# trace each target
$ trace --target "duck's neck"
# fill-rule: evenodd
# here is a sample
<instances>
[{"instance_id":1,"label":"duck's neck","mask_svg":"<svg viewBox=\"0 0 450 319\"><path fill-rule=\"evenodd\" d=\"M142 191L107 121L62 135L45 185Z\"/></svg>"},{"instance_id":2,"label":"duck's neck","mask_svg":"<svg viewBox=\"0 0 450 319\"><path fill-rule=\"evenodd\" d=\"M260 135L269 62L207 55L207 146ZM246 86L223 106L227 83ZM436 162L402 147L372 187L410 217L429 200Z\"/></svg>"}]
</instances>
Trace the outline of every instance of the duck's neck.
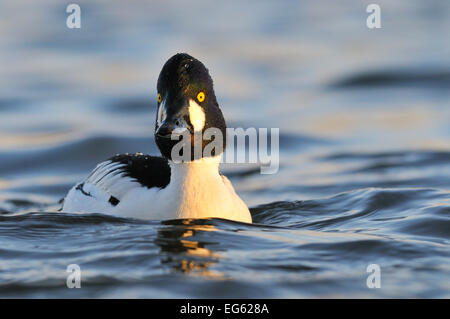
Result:
<instances>
[{"instance_id":1,"label":"duck's neck","mask_svg":"<svg viewBox=\"0 0 450 319\"><path fill-rule=\"evenodd\" d=\"M243 201L237 196L229 181L219 174L219 169L221 156L205 158L191 162L181 163L174 163L169 161L171 168L171 176L170 183L165 190L168 198L164 200L168 203L167 211L172 212L174 218L208 218L212 217L230 219L246 222L251 222L251 216L247 207Z\"/></svg>"},{"instance_id":2,"label":"duck's neck","mask_svg":"<svg viewBox=\"0 0 450 319\"><path fill-rule=\"evenodd\" d=\"M213 179L220 178L219 170L219 166L221 159L221 155L218 156L202 158L191 162L176 163L169 161L171 169L171 183L173 182L178 185L183 184L190 181L192 182L196 181L200 182L205 181L212 178Z\"/></svg>"},{"instance_id":3,"label":"duck's neck","mask_svg":"<svg viewBox=\"0 0 450 319\"><path fill-rule=\"evenodd\" d=\"M222 197L227 191L218 170L220 161L220 156L213 158L204 158L195 161L182 163L176 163L169 161L171 168L171 174L170 183L166 189L166 193L171 197L166 201L170 202L171 207L170 211L174 212L176 218L190 218L217 217L216 208L221 202L217 200L217 196Z\"/></svg>"}]
</instances>

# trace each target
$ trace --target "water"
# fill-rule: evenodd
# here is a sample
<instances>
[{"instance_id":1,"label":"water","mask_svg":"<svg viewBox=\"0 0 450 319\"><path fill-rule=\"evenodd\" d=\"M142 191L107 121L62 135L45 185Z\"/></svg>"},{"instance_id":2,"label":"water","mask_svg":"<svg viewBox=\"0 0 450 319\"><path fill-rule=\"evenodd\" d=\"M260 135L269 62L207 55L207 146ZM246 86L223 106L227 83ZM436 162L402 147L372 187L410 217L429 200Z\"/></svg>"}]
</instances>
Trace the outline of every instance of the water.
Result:
<instances>
[{"instance_id":1,"label":"water","mask_svg":"<svg viewBox=\"0 0 450 319\"><path fill-rule=\"evenodd\" d=\"M82 9L82 29L70 30L65 27L65 4L50 1L2 1L0 8L0 297L182 297L450 297L450 42L445 39L450 28L450 3L446 1L378 1L382 9L382 29L370 30L365 27L365 4L355 1L333 2L299 1L243 3L232 1L219 6L203 0L183 9L180 4L155 1L134 3L77 1ZM164 61L177 51L187 51L204 62L212 73L218 98L230 127L280 127L280 171L273 175L261 175L253 168L226 168L225 172L250 208L255 222L251 225L217 219L156 222L97 215L58 214L59 201L73 184L84 177L97 163L117 153L138 151L158 155L152 134L155 115L156 78ZM66 289L67 265L79 264L82 271L82 289ZM381 269L381 289L369 289L366 284L368 264L378 264Z\"/></svg>"}]
</instances>

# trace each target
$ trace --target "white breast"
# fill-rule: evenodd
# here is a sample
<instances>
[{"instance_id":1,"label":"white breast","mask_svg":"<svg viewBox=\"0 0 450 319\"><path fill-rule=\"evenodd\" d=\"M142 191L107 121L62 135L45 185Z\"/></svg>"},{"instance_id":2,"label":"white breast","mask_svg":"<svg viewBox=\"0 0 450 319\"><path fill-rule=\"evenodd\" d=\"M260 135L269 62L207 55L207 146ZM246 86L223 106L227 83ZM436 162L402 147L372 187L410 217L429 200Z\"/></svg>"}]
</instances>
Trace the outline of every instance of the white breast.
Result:
<instances>
[{"instance_id":1,"label":"white breast","mask_svg":"<svg viewBox=\"0 0 450 319\"><path fill-rule=\"evenodd\" d=\"M168 201L172 200L176 209L176 218L201 218L212 217L230 219L245 222L251 222L251 216L247 207L235 192L227 178L219 174L217 158L206 158L189 163L177 164L171 164L171 169L173 176L173 181L168 185L167 190Z\"/></svg>"}]
</instances>

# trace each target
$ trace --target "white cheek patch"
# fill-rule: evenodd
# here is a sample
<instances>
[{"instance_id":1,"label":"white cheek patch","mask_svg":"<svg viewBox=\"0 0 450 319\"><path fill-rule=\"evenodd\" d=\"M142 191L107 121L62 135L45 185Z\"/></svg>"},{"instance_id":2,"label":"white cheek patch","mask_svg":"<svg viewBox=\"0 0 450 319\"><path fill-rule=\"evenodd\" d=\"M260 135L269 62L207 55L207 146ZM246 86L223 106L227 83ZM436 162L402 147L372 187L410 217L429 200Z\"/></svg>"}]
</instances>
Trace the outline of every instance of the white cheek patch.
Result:
<instances>
[{"instance_id":1,"label":"white cheek patch","mask_svg":"<svg viewBox=\"0 0 450 319\"><path fill-rule=\"evenodd\" d=\"M203 110L195 101L190 99L189 102L189 113L190 121L194 129L194 131L198 132L203 130L205 123L205 114Z\"/></svg>"},{"instance_id":2,"label":"white cheek patch","mask_svg":"<svg viewBox=\"0 0 450 319\"><path fill-rule=\"evenodd\" d=\"M160 103L160 105L158 109L157 123L159 127L162 124L163 123L167 116L165 108L165 101L162 101L162 103Z\"/></svg>"}]
</instances>

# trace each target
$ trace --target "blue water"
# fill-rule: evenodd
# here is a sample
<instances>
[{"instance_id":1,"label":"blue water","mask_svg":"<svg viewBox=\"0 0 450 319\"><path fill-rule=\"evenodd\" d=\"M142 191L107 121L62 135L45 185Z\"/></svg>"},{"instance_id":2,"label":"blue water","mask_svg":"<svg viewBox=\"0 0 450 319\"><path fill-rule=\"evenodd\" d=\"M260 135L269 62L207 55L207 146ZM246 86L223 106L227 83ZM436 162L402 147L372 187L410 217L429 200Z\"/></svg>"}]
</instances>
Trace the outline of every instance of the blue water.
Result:
<instances>
[{"instance_id":1,"label":"blue water","mask_svg":"<svg viewBox=\"0 0 450 319\"><path fill-rule=\"evenodd\" d=\"M367 4L359 1L272 1L212 3L206 0L187 6L166 1L108 2L77 1L82 10L82 28L74 31L65 27L65 3L50 1L2 1L0 12L0 297L114 297L183 298L206 297L292 298L305 297L427 297L450 298L450 42L446 38L450 25L450 2L443 0L425 1L378 1L382 11L382 29L370 30L365 26ZM175 53L185 51L203 61L212 73L219 102L230 127L280 127L280 171L274 175L261 175L254 166L224 167L224 172L251 209L254 221L252 225L217 219L156 222L106 216L58 213L59 202L73 184L84 178L97 163L119 152L159 154L152 137L156 100L156 79L165 60ZM78 264L82 272L81 290L66 287L67 265ZM367 288L367 266L378 263L381 271L381 288Z\"/></svg>"}]
</instances>

